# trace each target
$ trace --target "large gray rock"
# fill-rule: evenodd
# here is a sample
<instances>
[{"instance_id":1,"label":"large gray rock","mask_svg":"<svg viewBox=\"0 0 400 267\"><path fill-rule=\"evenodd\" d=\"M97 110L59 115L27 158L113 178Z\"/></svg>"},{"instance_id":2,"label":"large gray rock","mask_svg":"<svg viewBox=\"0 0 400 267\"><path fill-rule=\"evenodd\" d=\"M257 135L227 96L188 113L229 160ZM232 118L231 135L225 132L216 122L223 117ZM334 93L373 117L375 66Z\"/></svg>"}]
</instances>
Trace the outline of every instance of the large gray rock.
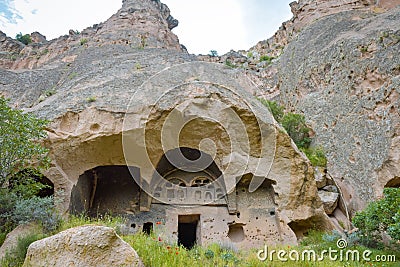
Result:
<instances>
[{"instance_id":1,"label":"large gray rock","mask_svg":"<svg viewBox=\"0 0 400 267\"><path fill-rule=\"evenodd\" d=\"M321 190L317 192L323 204L325 212L329 215L330 213L331 215L336 208L339 197L339 194L334 192L330 192L322 190Z\"/></svg>"},{"instance_id":2,"label":"large gray rock","mask_svg":"<svg viewBox=\"0 0 400 267\"><path fill-rule=\"evenodd\" d=\"M26 258L23 266L27 267L30 266L34 267L45 266L78 266L83 267L102 266L106 267L113 266L144 266L138 256L134 249L121 239L118 236L112 228L100 226L87 225L66 230L55 235L35 242L29 246Z\"/></svg>"}]
</instances>

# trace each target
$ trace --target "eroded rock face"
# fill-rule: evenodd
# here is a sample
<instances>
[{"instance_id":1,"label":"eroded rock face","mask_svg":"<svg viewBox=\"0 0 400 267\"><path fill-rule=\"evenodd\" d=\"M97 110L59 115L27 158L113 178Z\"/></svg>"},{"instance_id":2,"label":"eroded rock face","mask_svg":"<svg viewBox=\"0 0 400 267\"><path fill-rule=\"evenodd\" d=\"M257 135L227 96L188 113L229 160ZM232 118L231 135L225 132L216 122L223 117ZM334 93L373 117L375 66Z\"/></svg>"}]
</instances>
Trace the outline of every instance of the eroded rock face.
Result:
<instances>
[{"instance_id":1,"label":"eroded rock face","mask_svg":"<svg viewBox=\"0 0 400 267\"><path fill-rule=\"evenodd\" d=\"M46 37L38 32L34 32L30 34L32 42L35 43L45 43L47 42Z\"/></svg>"},{"instance_id":2,"label":"eroded rock face","mask_svg":"<svg viewBox=\"0 0 400 267\"><path fill-rule=\"evenodd\" d=\"M14 105L51 121L48 128L49 138L43 142L50 150L52 165L45 175L54 183L56 195L64 200L60 209L71 212L95 214L109 210L129 215L131 231L146 231L150 225L164 220L166 229L163 234L172 242L179 241L179 225L189 220L200 228L197 243L203 245L221 240L232 242L239 248L260 247L266 243L292 243L311 227L330 228L330 223L318 194L313 168L282 128L275 122L271 114L253 95L257 89L242 71L219 64L199 62L196 58L182 51L175 35L170 32L171 20L168 9L157 1L124 1L123 7L106 22L84 30L80 35L75 32L39 47L48 49L39 63L27 55L14 68L34 68L15 71L0 69L2 80L0 92L11 100ZM187 163L196 171L182 170L164 159L172 151L184 151L196 161L194 154L201 152L212 158L212 167L203 169L191 162ZM28 55L37 53L31 45L23 50Z\"/></svg>"},{"instance_id":3,"label":"eroded rock face","mask_svg":"<svg viewBox=\"0 0 400 267\"><path fill-rule=\"evenodd\" d=\"M25 267L46 266L102 266L106 267L111 266L144 266L133 248L119 237L112 228L101 226L93 226L89 225L69 229L47 238L35 242L30 245L28 249L24 264Z\"/></svg>"},{"instance_id":4,"label":"eroded rock face","mask_svg":"<svg viewBox=\"0 0 400 267\"><path fill-rule=\"evenodd\" d=\"M133 50L147 48L162 48L179 51L183 51L176 35L171 32L171 29L178 26L178 21L171 16L169 8L164 4L159 1L151 0L125 0L121 9L106 21L87 28L78 34L74 31L70 31L69 34L47 42L45 37L37 32L31 34L33 43L29 45L23 50L24 45L12 39L7 37L2 32L0 35L0 52L7 52L8 60L0 61L0 66L4 68L21 69L29 68L30 69L36 68L52 62L58 62L62 56L69 54L80 54L82 49L93 47L98 47L110 44L118 44L126 46Z\"/></svg>"},{"instance_id":5,"label":"eroded rock face","mask_svg":"<svg viewBox=\"0 0 400 267\"><path fill-rule=\"evenodd\" d=\"M398 57L400 32L400 8L395 8L384 13L347 12L335 14L319 20L299 33L298 37L288 45L280 60L280 86L281 100L288 108L304 114L316 133L315 143L323 145L327 153L329 162L328 171L339 183L352 212L361 209L368 202L380 196L385 185L398 177L398 141L400 125L399 108L399 73L400 62Z\"/></svg>"}]
</instances>

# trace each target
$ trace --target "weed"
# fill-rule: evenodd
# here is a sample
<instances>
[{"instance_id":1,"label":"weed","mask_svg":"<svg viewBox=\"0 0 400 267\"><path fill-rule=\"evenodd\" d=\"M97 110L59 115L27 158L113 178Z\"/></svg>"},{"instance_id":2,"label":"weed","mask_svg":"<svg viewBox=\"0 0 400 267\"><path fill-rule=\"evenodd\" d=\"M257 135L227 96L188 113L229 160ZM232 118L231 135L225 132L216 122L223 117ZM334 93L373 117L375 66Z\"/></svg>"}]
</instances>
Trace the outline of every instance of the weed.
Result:
<instances>
[{"instance_id":1,"label":"weed","mask_svg":"<svg viewBox=\"0 0 400 267\"><path fill-rule=\"evenodd\" d=\"M82 46L88 43L88 40L86 38L82 38L81 40L80 38L80 45Z\"/></svg>"},{"instance_id":2,"label":"weed","mask_svg":"<svg viewBox=\"0 0 400 267\"><path fill-rule=\"evenodd\" d=\"M87 102L91 103L96 101L97 100L95 96L91 96L86 99L87 101Z\"/></svg>"},{"instance_id":3,"label":"weed","mask_svg":"<svg viewBox=\"0 0 400 267\"><path fill-rule=\"evenodd\" d=\"M267 55L264 55L260 57L260 62L265 61L269 63L271 63L274 58L275 57L271 57Z\"/></svg>"},{"instance_id":4,"label":"weed","mask_svg":"<svg viewBox=\"0 0 400 267\"><path fill-rule=\"evenodd\" d=\"M51 89L46 90L44 93L43 93L45 97L49 97L55 94L56 92L57 91L53 88Z\"/></svg>"},{"instance_id":5,"label":"weed","mask_svg":"<svg viewBox=\"0 0 400 267\"><path fill-rule=\"evenodd\" d=\"M142 70L143 67L142 67L140 63L136 63L135 65L135 69L138 70Z\"/></svg>"},{"instance_id":6,"label":"weed","mask_svg":"<svg viewBox=\"0 0 400 267\"><path fill-rule=\"evenodd\" d=\"M226 58L225 65L231 68L236 68L238 67L229 60L227 59Z\"/></svg>"},{"instance_id":7,"label":"weed","mask_svg":"<svg viewBox=\"0 0 400 267\"><path fill-rule=\"evenodd\" d=\"M327 159L324 151L322 147L315 147L317 148L311 147L305 147L301 148L301 150L307 157L310 161L313 166L326 167L327 163Z\"/></svg>"},{"instance_id":8,"label":"weed","mask_svg":"<svg viewBox=\"0 0 400 267\"><path fill-rule=\"evenodd\" d=\"M79 73L73 72L70 74L69 73L68 79L71 80L75 78L78 74Z\"/></svg>"},{"instance_id":9,"label":"weed","mask_svg":"<svg viewBox=\"0 0 400 267\"><path fill-rule=\"evenodd\" d=\"M5 257L0 261L1 265L1 266L8 267L17 266L21 266L24 262L27 251L30 244L45 237L44 235L36 233L31 233L31 234L21 237L18 238L17 244L15 248L8 252L7 253Z\"/></svg>"}]
</instances>

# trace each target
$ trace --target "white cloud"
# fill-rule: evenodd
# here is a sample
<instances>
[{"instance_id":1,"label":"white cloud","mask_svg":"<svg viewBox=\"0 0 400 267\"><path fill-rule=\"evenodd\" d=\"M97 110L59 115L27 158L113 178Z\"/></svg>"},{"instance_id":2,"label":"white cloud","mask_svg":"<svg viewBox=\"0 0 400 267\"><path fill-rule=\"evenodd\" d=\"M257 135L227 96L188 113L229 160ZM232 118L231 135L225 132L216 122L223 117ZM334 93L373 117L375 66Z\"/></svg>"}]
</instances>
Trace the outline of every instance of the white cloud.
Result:
<instances>
[{"instance_id":1,"label":"white cloud","mask_svg":"<svg viewBox=\"0 0 400 267\"><path fill-rule=\"evenodd\" d=\"M231 49L245 48L246 33L241 6L236 0L211 0L193 1L171 0L162 1L170 7L172 15L180 21L179 26L173 30L178 36L181 43L187 47L190 52L207 54L211 50L216 50L221 54L227 52Z\"/></svg>"},{"instance_id":2,"label":"white cloud","mask_svg":"<svg viewBox=\"0 0 400 267\"><path fill-rule=\"evenodd\" d=\"M92 25L106 20L121 7L121 2L117 1L75 0L64 1L44 0L14 0L13 4L21 18L16 19L16 23L9 22L0 17L0 27L9 36L14 37L18 32L27 33L38 31L47 37L47 39L52 39L68 33L69 29L74 29L81 30Z\"/></svg>"}]
</instances>

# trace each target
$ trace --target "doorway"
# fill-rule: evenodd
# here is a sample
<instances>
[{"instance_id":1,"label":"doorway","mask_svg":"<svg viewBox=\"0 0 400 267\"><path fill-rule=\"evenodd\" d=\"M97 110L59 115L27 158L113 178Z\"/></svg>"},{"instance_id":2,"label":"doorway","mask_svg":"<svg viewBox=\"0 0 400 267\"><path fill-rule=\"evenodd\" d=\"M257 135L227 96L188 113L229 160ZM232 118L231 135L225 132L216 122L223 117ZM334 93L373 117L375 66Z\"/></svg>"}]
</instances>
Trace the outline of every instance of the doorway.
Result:
<instances>
[{"instance_id":1,"label":"doorway","mask_svg":"<svg viewBox=\"0 0 400 267\"><path fill-rule=\"evenodd\" d=\"M198 228L200 219L200 215L179 215L178 218L178 245L182 245L184 247L188 249L190 249L197 243L198 233Z\"/></svg>"}]
</instances>

